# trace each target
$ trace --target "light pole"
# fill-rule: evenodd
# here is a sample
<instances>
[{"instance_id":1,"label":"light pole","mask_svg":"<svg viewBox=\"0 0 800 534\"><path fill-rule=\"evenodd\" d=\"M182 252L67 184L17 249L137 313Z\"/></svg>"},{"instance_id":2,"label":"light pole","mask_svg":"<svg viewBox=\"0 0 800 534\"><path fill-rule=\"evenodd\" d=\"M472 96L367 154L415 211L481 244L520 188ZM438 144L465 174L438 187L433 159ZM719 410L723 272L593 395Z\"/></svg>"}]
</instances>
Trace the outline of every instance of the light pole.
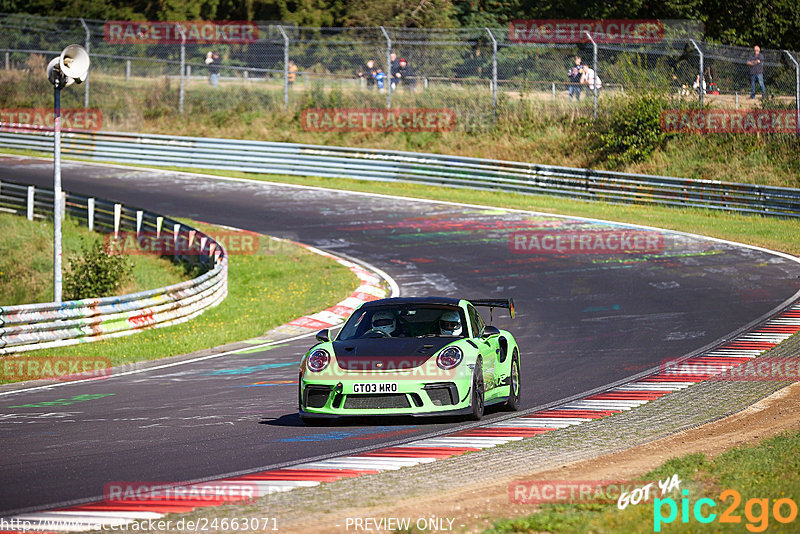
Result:
<instances>
[{"instance_id":1,"label":"light pole","mask_svg":"<svg viewBox=\"0 0 800 534\"><path fill-rule=\"evenodd\" d=\"M61 89L75 83L81 83L86 80L90 63L89 55L84 48L76 44L72 44L65 48L59 56L50 61L47 68L47 77L54 87L54 204L53 208L54 226L54 302L58 303L62 302L62 261L61 238L62 207L61 196L61 163L60 159L61 137L61 122L60 93Z\"/></svg>"}]
</instances>

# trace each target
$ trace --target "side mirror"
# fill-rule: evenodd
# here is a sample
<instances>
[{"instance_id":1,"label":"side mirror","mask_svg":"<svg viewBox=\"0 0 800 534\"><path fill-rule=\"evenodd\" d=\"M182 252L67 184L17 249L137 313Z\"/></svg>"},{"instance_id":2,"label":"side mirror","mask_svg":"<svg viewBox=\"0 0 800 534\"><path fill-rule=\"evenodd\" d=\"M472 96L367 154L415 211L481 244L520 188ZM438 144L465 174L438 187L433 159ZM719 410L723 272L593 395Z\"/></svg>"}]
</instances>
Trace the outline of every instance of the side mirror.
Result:
<instances>
[{"instance_id":1,"label":"side mirror","mask_svg":"<svg viewBox=\"0 0 800 534\"><path fill-rule=\"evenodd\" d=\"M320 342L326 342L330 341L330 333L329 329L324 329L317 332L316 336L316 340Z\"/></svg>"},{"instance_id":2,"label":"side mirror","mask_svg":"<svg viewBox=\"0 0 800 534\"><path fill-rule=\"evenodd\" d=\"M487 325L486 327L485 325L483 332L481 336L482 338L486 338L491 337L491 336L500 334L500 330L496 327L491 325Z\"/></svg>"}]
</instances>

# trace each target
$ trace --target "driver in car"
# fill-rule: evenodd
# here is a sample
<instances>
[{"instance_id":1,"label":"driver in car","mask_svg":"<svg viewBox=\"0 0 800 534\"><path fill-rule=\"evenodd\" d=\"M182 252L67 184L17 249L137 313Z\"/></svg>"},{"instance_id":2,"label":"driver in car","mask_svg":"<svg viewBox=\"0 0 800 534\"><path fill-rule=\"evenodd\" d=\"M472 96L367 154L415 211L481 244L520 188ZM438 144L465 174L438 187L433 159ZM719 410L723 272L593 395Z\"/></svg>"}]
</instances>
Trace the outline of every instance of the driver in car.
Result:
<instances>
[{"instance_id":1,"label":"driver in car","mask_svg":"<svg viewBox=\"0 0 800 534\"><path fill-rule=\"evenodd\" d=\"M460 316L458 312L453 310L454 311L447 311L443 313L439 320L440 332L442 335L453 336L460 336L462 331L460 320Z\"/></svg>"},{"instance_id":2,"label":"driver in car","mask_svg":"<svg viewBox=\"0 0 800 534\"><path fill-rule=\"evenodd\" d=\"M390 312L376 312L373 316L371 322L372 326L372 330L383 332L388 337L392 336L396 329L396 321L394 315Z\"/></svg>"}]
</instances>

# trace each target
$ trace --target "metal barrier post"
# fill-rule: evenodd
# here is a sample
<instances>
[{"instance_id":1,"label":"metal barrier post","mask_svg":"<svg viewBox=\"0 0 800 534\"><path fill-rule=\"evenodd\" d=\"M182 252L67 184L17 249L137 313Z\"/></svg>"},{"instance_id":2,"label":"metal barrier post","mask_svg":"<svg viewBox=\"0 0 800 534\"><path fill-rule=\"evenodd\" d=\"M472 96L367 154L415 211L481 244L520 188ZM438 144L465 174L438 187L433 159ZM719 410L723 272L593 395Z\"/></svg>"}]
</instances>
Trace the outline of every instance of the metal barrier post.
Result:
<instances>
[{"instance_id":1,"label":"metal barrier post","mask_svg":"<svg viewBox=\"0 0 800 534\"><path fill-rule=\"evenodd\" d=\"M117 239L119 238L119 233L120 229L121 219L122 204L116 203L115 202L114 206L114 213L113 218L114 216L114 238Z\"/></svg>"},{"instance_id":2,"label":"metal barrier post","mask_svg":"<svg viewBox=\"0 0 800 534\"><path fill-rule=\"evenodd\" d=\"M284 109L288 111L289 89L288 81L289 71L289 39L282 26L278 25L278 28L284 40Z\"/></svg>"},{"instance_id":3,"label":"metal barrier post","mask_svg":"<svg viewBox=\"0 0 800 534\"><path fill-rule=\"evenodd\" d=\"M180 77L179 100L179 113L183 114L184 110L185 88L185 50L186 36L183 28L180 24L176 24L176 27L181 36L180 55Z\"/></svg>"},{"instance_id":4,"label":"metal barrier post","mask_svg":"<svg viewBox=\"0 0 800 534\"><path fill-rule=\"evenodd\" d=\"M10 70L10 54L7 50L7 52L5 52L5 70Z\"/></svg>"},{"instance_id":5,"label":"metal barrier post","mask_svg":"<svg viewBox=\"0 0 800 534\"><path fill-rule=\"evenodd\" d=\"M88 228L90 231L94 231L94 225L95 203L95 198L91 197L93 198L88 198L87 205L87 220Z\"/></svg>"},{"instance_id":6,"label":"metal barrier post","mask_svg":"<svg viewBox=\"0 0 800 534\"><path fill-rule=\"evenodd\" d=\"M493 111L496 119L497 113L497 95L498 91L497 72L497 55L498 45L496 40L493 35L492 31L487 27L485 29L491 38L492 44L492 83L493 105Z\"/></svg>"},{"instance_id":7,"label":"metal barrier post","mask_svg":"<svg viewBox=\"0 0 800 534\"><path fill-rule=\"evenodd\" d=\"M126 67L125 76L126 82L130 82L131 66L131 62L130 60L126 60Z\"/></svg>"},{"instance_id":8,"label":"metal barrier post","mask_svg":"<svg viewBox=\"0 0 800 534\"><path fill-rule=\"evenodd\" d=\"M597 118L597 99L598 95L597 90L597 81L598 75L597 70L597 66L598 48L596 43L589 32L585 30L585 34L592 44L593 48L593 67L594 73L592 86L593 94L593 118Z\"/></svg>"},{"instance_id":9,"label":"metal barrier post","mask_svg":"<svg viewBox=\"0 0 800 534\"><path fill-rule=\"evenodd\" d=\"M698 90L700 107L703 108L704 94L704 57L702 51L694 39L690 39L691 43L697 51L699 56L699 85Z\"/></svg>"},{"instance_id":10,"label":"metal barrier post","mask_svg":"<svg viewBox=\"0 0 800 534\"><path fill-rule=\"evenodd\" d=\"M91 33L89 28L84 19L80 18L80 22L84 29L86 34L85 41L85 49L88 55L90 53L90 49ZM89 108L89 97L90 93L89 89L90 79L87 73L87 76L84 82L84 108Z\"/></svg>"},{"instance_id":11,"label":"metal barrier post","mask_svg":"<svg viewBox=\"0 0 800 534\"><path fill-rule=\"evenodd\" d=\"M783 50L795 67L796 78L795 99L795 109L796 115L795 119L796 127L796 136L800 138L800 65L796 59L788 50Z\"/></svg>"},{"instance_id":12,"label":"metal barrier post","mask_svg":"<svg viewBox=\"0 0 800 534\"><path fill-rule=\"evenodd\" d=\"M27 191L27 205L26 216L29 221L32 221L34 216L34 206L35 190L35 186L28 186Z\"/></svg>"},{"instance_id":13,"label":"metal barrier post","mask_svg":"<svg viewBox=\"0 0 800 534\"><path fill-rule=\"evenodd\" d=\"M383 26L379 26L387 42L386 57L386 61L385 82L384 84L386 88L387 92L387 103L386 105L387 109L391 109L391 80L392 82L391 73L391 52L392 44L391 39Z\"/></svg>"}]
</instances>

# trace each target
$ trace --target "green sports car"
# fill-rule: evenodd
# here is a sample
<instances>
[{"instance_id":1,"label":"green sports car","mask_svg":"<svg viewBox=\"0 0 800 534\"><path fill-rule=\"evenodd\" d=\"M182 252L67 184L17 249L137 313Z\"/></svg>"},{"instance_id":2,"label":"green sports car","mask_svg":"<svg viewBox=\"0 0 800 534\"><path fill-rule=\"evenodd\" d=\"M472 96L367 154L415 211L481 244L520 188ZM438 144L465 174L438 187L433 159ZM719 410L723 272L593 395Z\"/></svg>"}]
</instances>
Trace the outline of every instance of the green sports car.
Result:
<instances>
[{"instance_id":1,"label":"green sports car","mask_svg":"<svg viewBox=\"0 0 800 534\"><path fill-rule=\"evenodd\" d=\"M485 405L501 403L509 410L518 410L520 402L520 358L517 343L510 333L485 323L475 307L506 308L514 318L514 305L511 299L481 299L471 300L437 297L418 298L388 298L365 303L355 310L333 340L328 329L317 333L318 343L302 357L299 378L299 415L308 424L323 423L335 417L353 416L408 415L416 416L463 415L476 420L482 418Z\"/></svg>"}]
</instances>

